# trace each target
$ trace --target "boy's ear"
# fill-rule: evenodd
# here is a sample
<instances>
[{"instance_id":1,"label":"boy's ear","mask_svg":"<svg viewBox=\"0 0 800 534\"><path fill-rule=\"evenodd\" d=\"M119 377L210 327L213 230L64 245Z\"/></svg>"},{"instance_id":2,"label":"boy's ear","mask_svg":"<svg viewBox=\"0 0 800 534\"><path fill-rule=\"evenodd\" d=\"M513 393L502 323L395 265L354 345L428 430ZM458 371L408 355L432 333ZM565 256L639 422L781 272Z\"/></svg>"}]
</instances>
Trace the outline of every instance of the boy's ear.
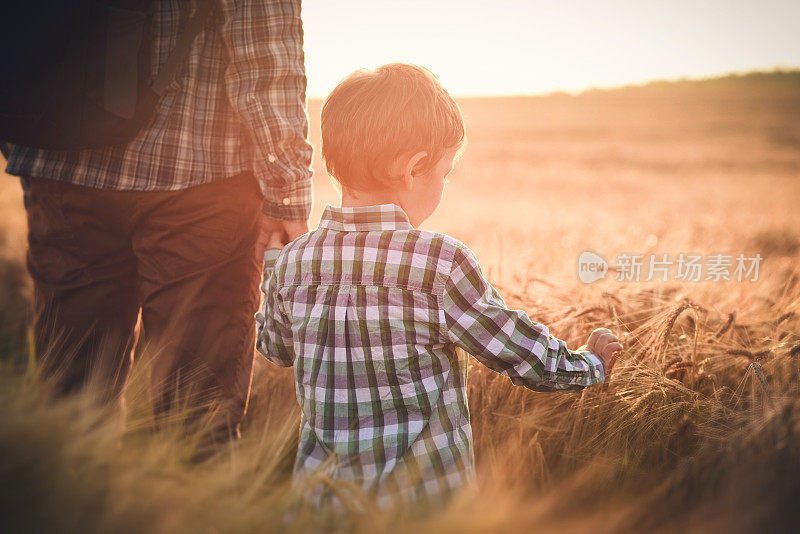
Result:
<instances>
[{"instance_id":1,"label":"boy's ear","mask_svg":"<svg viewBox=\"0 0 800 534\"><path fill-rule=\"evenodd\" d=\"M413 184L413 179L419 176L420 172L420 168L428 156L427 152L421 151L411 156L406 163L403 175L403 181L407 187L411 187Z\"/></svg>"}]
</instances>

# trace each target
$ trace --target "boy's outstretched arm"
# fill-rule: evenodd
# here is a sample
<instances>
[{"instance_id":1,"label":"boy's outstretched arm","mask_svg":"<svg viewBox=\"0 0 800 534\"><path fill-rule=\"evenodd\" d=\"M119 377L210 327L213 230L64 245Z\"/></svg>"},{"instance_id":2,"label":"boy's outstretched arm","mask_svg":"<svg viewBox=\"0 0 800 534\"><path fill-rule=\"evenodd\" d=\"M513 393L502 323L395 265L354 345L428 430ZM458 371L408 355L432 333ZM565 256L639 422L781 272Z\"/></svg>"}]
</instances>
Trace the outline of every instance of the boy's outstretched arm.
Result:
<instances>
[{"instance_id":1,"label":"boy's outstretched arm","mask_svg":"<svg viewBox=\"0 0 800 534\"><path fill-rule=\"evenodd\" d=\"M279 299L274 272L274 264L281 249L271 248L265 251L263 279L261 286L263 297L263 303L261 309L257 312L255 317L257 325L257 338L256 345L259 352L272 362L282 366L291 366L293 362L292 335L288 320L279 305Z\"/></svg>"},{"instance_id":2,"label":"boy's outstretched arm","mask_svg":"<svg viewBox=\"0 0 800 534\"><path fill-rule=\"evenodd\" d=\"M479 361L493 370L509 377L513 383L537 391L546 391L578 389L602 382L606 376L602 360L587 350L570 351L564 341L550 335L547 326L534 322L521 310L510 310L494 287L484 278L474 254L467 247L459 247L455 253L452 267L442 299L446 336L452 342L476 357Z\"/></svg>"}]
</instances>

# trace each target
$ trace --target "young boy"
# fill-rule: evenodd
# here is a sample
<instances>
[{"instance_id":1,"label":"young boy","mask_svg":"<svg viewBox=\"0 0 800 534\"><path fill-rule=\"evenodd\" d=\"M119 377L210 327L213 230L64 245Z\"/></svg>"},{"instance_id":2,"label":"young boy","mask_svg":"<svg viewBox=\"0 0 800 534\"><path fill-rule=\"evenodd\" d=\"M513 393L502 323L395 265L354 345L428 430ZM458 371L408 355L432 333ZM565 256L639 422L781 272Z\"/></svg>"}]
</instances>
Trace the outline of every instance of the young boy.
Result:
<instances>
[{"instance_id":1,"label":"young boy","mask_svg":"<svg viewBox=\"0 0 800 534\"><path fill-rule=\"evenodd\" d=\"M607 328L593 331L586 346L571 352L563 341L550 335L547 326L531 321L523 311L508 309L499 294L485 279L473 253L463 243L446 235L416 229L440 204L446 178L465 139L464 121L456 103L428 69L404 64L388 64L373 70L359 70L344 79L327 98L322 109L322 153L328 171L341 186L341 207L326 206L318 228L283 247L268 250L265 256L264 306L257 316L259 351L277 365L294 366L297 398L302 411L299 446L294 469L298 480L319 471L332 478L352 481L383 504L399 494L403 500L442 500L474 477L474 460L466 390L467 362L459 346L491 369L509 377L513 383L538 391L578 389L602 382L613 366L612 354L623 347ZM318 504L331 495L320 485L315 495Z\"/></svg>"}]
</instances>

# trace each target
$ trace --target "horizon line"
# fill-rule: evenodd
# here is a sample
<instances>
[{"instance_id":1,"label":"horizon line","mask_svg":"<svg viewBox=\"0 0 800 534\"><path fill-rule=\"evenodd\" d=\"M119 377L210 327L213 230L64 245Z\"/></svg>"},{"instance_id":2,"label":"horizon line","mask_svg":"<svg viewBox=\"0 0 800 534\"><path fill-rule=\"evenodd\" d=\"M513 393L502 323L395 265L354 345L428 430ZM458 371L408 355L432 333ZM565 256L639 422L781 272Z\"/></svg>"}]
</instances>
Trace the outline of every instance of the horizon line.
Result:
<instances>
[{"instance_id":1,"label":"horizon line","mask_svg":"<svg viewBox=\"0 0 800 534\"><path fill-rule=\"evenodd\" d=\"M730 70L708 75L696 76L689 75L676 77L654 78L642 81L619 84L597 85L591 85L578 90L556 89L546 91L523 93L451 93L453 98L518 98L541 97L560 95L567 96L578 96L590 92L619 90L629 88L640 88L653 84L666 83L699 82L735 77L743 77L748 75L767 74L785 74L800 73L800 65L793 66L775 65L770 68L757 68L749 70ZM310 95L307 100L323 100L326 95Z\"/></svg>"}]
</instances>

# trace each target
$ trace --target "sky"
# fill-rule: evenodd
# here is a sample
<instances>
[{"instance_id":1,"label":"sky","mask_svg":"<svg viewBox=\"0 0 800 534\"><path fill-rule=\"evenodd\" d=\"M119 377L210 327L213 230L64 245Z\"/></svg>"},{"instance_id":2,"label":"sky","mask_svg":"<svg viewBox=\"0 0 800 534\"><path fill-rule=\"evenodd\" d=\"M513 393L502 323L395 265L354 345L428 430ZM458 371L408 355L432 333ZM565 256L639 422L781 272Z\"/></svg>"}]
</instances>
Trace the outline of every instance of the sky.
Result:
<instances>
[{"instance_id":1,"label":"sky","mask_svg":"<svg viewBox=\"0 0 800 534\"><path fill-rule=\"evenodd\" d=\"M541 94L557 90L576 92L594 87L613 87L658 79L699 78L734 72L800 67L800 0L487 0L482 2L470 0L304 0L303 7L308 94L312 97L324 97L340 79L356 69L396 61L416 63L431 69L454 96Z\"/></svg>"}]
</instances>

